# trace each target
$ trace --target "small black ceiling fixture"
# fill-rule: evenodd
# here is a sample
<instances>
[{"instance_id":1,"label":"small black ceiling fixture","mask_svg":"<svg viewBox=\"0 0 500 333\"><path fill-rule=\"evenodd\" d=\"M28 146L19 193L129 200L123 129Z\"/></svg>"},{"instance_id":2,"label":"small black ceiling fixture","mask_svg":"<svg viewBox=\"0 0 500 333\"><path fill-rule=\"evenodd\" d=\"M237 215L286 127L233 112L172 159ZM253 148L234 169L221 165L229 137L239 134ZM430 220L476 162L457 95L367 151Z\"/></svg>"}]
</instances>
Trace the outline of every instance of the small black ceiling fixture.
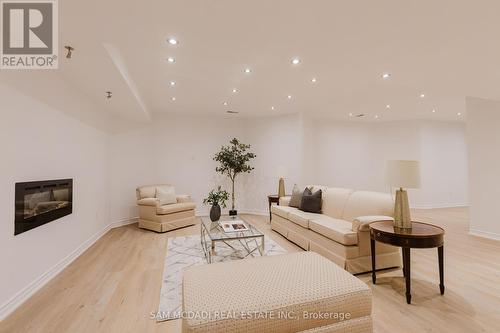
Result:
<instances>
[{"instance_id":1,"label":"small black ceiling fixture","mask_svg":"<svg viewBox=\"0 0 500 333\"><path fill-rule=\"evenodd\" d=\"M225 112L228 112L226 113L233 114L237 114L240 112L236 111L229 110Z\"/></svg>"},{"instance_id":2,"label":"small black ceiling fixture","mask_svg":"<svg viewBox=\"0 0 500 333\"><path fill-rule=\"evenodd\" d=\"M64 47L67 51L66 57L67 59L71 59L72 57L72 53L75 49L73 47L66 45L68 46L64 46Z\"/></svg>"},{"instance_id":3,"label":"small black ceiling fixture","mask_svg":"<svg viewBox=\"0 0 500 333\"><path fill-rule=\"evenodd\" d=\"M112 92L111 91L107 91L106 93L106 95L107 93L106 98L110 99L112 96Z\"/></svg>"}]
</instances>

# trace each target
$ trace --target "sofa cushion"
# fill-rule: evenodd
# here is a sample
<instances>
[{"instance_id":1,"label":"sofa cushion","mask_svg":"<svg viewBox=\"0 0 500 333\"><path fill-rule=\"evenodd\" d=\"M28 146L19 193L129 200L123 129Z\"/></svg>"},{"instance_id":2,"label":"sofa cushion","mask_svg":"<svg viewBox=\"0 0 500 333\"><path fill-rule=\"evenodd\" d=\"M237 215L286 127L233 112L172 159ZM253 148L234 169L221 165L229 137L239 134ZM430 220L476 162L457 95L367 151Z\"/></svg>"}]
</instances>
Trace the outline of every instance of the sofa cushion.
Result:
<instances>
[{"instance_id":1,"label":"sofa cushion","mask_svg":"<svg viewBox=\"0 0 500 333\"><path fill-rule=\"evenodd\" d=\"M340 243L344 245L356 245L358 242L357 233L352 230L352 223L344 220L332 218L324 215L320 217L309 221L309 228L314 231L328 238Z\"/></svg>"},{"instance_id":2,"label":"sofa cushion","mask_svg":"<svg viewBox=\"0 0 500 333\"><path fill-rule=\"evenodd\" d=\"M349 197L354 191L351 189L337 188L331 187L323 191L322 200L323 198L322 209L322 213L333 218L341 219L347 202Z\"/></svg>"},{"instance_id":3,"label":"sofa cushion","mask_svg":"<svg viewBox=\"0 0 500 333\"><path fill-rule=\"evenodd\" d=\"M306 188L303 193L301 203L299 209L306 212L317 213L321 213L322 199L322 192L323 191L319 190L313 193L312 192L309 188Z\"/></svg>"},{"instance_id":4,"label":"sofa cushion","mask_svg":"<svg viewBox=\"0 0 500 333\"><path fill-rule=\"evenodd\" d=\"M288 219L296 224L305 228L309 228L309 220L314 219L320 218L322 216L321 214L306 212L298 210L297 211L293 211L288 214Z\"/></svg>"},{"instance_id":5,"label":"sofa cushion","mask_svg":"<svg viewBox=\"0 0 500 333\"><path fill-rule=\"evenodd\" d=\"M298 209L293 207L287 206L283 206L273 205L271 208L271 212L275 214L284 218L288 218L288 214L293 211L297 211Z\"/></svg>"},{"instance_id":6,"label":"sofa cushion","mask_svg":"<svg viewBox=\"0 0 500 333\"><path fill-rule=\"evenodd\" d=\"M347 221L352 222L358 217L363 216L368 216L379 215L392 217L394 213L394 203L392 197L389 193L385 193L366 191L356 191L350 195L343 213L342 218Z\"/></svg>"},{"instance_id":7,"label":"sofa cushion","mask_svg":"<svg viewBox=\"0 0 500 333\"><path fill-rule=\"evenodd\" d=\"M195 203L191 202L187 202L183 203L178 203L159 206L158 206L156 210L158 215L164 215L183 211L194 210L196 206Z\"/></svg>"},{"instance_id":8,"label":"sofa cushion","mask_svg":"<svg viewBox=\"0 0 500 333\"><path fill-rule=\"evenodd\" d=\"M159 184L161 185L147 185L139 187L136 190L136 194L137 200L139 200L145 198L154 198L156 194L156 189L159 188L169 187L172 185L163 184Z\"/></svg>"}]
</instances>

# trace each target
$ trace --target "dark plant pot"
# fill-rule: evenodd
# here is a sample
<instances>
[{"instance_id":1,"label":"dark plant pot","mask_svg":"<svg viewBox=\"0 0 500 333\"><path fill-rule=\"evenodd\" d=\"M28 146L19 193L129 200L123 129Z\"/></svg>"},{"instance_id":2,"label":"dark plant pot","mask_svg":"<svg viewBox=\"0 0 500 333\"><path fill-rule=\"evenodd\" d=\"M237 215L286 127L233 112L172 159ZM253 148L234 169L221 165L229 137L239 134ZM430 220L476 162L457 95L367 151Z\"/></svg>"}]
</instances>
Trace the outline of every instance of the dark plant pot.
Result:
<instances>
[{"instance_id":1,"label":"dark plant pot","mask_svg":"<svg viewBox=\"0 0 500 333\"><path fill-rule=\"evenodd\" d=\"M236 216L237 214L237 210L229 210L229 215L232 216Z\"/></svg>"},{"instance_id":2,"label":"dark plant pot","mask_svg":"<svg viewBox=\"0 0 500 333\"><path fill-rule=\"evenodd\" d=\"M218 204L211 206L210 214L210 218L212 222L218 221L220 219L221 213L221 208Z\"/></svg>"}]
</instances>

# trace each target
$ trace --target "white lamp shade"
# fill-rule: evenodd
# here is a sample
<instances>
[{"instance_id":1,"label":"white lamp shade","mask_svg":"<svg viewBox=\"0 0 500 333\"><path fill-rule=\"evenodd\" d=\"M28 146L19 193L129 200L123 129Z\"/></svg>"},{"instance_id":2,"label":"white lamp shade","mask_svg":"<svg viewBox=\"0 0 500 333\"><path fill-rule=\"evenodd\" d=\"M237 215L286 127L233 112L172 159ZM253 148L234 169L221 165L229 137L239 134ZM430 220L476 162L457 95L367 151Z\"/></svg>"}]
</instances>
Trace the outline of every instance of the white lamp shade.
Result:
<instances>
[{"instance_id":1,"label":"white lamp shade","mask_svg":"<svg viewBox=\"0 0 500 333\"><path fill-rule=\"evenodd\" d=\"M393 187L410 188L420 188L420 167L418 161L398 160L391 160L387 162L386 173L387 184Z\"/></svg>"}]
</instances>

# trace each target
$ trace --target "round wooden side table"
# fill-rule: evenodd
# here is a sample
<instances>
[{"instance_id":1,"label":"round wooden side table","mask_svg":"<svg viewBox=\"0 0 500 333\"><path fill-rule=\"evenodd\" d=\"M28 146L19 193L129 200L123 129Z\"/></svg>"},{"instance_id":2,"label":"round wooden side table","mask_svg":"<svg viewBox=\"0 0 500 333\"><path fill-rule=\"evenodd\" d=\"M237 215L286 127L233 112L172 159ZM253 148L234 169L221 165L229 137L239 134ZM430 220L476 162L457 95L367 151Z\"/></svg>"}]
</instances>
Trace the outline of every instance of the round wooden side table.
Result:
<instances>
[{"instance_id":1,"label":"round wooden side table","mask_svg":"<svg viewBox=\"0 0 500 333\"><path fill-rule=\"evenodd\" d=\"M440 286L441 295L443 295L445 290L444 281L444 268L443 264L444 258L443 250L444 246L444 229L434 225L420 222L412 222L412 229L403 229L395 227L393 221L381 221L370 224L371 246L372 272L372 281L376 285L376 269L375 242L377 241L402 248L403 256L403 271L406 282L406 299L408 304L411 304L411 283L410 260L410 248L433 248L437 247L438 251Z\"/></svg>"}]
</instances>

